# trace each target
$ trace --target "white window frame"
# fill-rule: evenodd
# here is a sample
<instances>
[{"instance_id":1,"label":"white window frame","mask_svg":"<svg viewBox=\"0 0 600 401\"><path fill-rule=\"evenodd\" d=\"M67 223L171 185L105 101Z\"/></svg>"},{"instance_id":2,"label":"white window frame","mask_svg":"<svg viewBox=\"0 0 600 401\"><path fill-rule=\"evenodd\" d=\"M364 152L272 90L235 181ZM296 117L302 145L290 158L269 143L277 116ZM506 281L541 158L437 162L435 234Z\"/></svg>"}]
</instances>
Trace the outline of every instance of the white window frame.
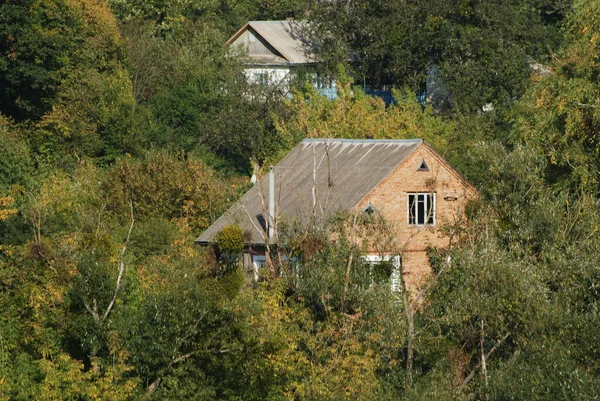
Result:
<instances>
[{"instance_id":1,"label":"white window frame","mask_svg":"<svg viewBox=\"0 0 600 401\"><path fill-rule=\"evenodd\" d=\"M252 257L252 261L254 281L257 282L259 278L259 270L264 268L267 266L266 261L266 255L254 254ZM293 257L289 258L285 255L281 257L283 261L288 261L294 264L293 267L296 277L298 277L297 272L297 258ZM281 276L281 271L280 274Z\"/></svg>"},{"instance_id":2,"label":"white window frame","mask_svg":"<svg viewBox=\"0 0 600 401\"><path fill-rule=\"evenodd\" d=\"M393 266L392 272L390 278L390 288L392 292L400 292L401 288L400 278L400 267L401 261L399 255L392 256L386 255L365 255L361 257L362 260L371 266L377 263L384 262L392 260ZM371 269L368 274L371 276Z\"/></svg>"},{"instance_id":3,"label":"white window frame","mask_svg":"<svg viewBox=\"0 0 600 401\"><path fill-rule=\"evenodd\" d=\"M436 205L437 207L436 192L407 192L407 223L412 226L417 226L436 225ZM425 219L423 223L419 223L419 221L418 208L419 196L422 196L425 203L425 207L424 207L426 214ZM414 223L411 223L411 204L410 200L411 196L416 196L415 209L414 207L415 214L414 219ZM433 205L432 206L432 214L431 212L432 221L430 224L428 216L428 200L431 197Z\"/></svg>"},{"instance_id":4,"label":"white window frame","mask_svg":"<svg viewBox=\"0 0 600 401\"><path fill-rule=\"evenodd\" d=\"M257 282L259 278L259 269L264 268L266 265L266 256L264 255L252 255L253 273L254 277L254 281Z\"/></svg>"}]
</instances>

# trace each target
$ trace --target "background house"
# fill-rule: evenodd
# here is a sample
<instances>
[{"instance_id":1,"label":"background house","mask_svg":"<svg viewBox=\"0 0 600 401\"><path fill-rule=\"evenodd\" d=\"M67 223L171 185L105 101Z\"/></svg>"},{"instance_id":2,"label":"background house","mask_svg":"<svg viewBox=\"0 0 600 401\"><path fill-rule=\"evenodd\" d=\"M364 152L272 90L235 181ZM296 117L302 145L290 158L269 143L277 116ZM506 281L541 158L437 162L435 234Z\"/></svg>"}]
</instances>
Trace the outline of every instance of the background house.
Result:
<instances>
[{"instance_id":1,"label":"background house","mask_svg":"<svg viewBox=\"0 0 600 401\"><path fill-rule=\"evenodd\" d=\"M308 78L321 93L330 97L334 97L336 93L332 80L320 80L315 68L318 61L310 52L307 41L303 35L303 29L307 21L284 20L286 21L250 21L240 28L226 43L233 49L241 49L246 53L248 61L244 73L249 81L258 84L273 86L278 86L285 91L288 91L291 78L302 69Z\"/></svg>"},{"instance_id":2,"label":"background house","mask_svg":"<svg viewBox=\"0 0 600 401\"><path fill-rule=\"evenodd\" d=\"M268 231L280 221L290 219L302 222L320 219L338 211L361 213L381 213L389 223L397 228L395 241L386 249L369 249L368 260L375 262L400 250L407 285L416 288L430 270L426 251L429 246L445 247L450 239L439 230L440 226L454 223L463 213L465 203L476 195L476 190L465 179L428 145L421 140L359 140L337 139L305 139L274 167L270 179L264 179L251 189L195 241L199 244L207 245L213 242L218 232L228 225L236 224L247 233L245 256L245 266L258 267L264 260L265 239L274 233ZM397 278L392 277L392 285Z\"/></svg>"}]
</instances>

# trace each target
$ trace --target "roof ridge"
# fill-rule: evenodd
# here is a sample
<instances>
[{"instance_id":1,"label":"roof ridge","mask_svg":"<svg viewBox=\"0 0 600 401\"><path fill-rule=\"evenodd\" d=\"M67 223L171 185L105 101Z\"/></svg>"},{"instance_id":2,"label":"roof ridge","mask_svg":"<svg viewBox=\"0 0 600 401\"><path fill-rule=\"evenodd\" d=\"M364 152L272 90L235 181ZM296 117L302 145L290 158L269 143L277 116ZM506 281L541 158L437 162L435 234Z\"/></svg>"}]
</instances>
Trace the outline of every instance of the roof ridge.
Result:
<instances>
[{"instance_id":1,"label":"roof ridge","mask_svg":"<svg viewBox=\"0 0 600 401\"><path fill-rule=\"evenodd\" d=\"M248 23L272 23L281 22L296 23L305 21L307 20L291 20L293 21L285 20L254 20L252 21L248 21Z\"/></svg>"},{"instance_id":2,"label":"roof ridge","mask_svg":"<svg viewBox=\"0 0 600 401\"><path fill-rule=\"evenodd\" d=\"M418 138L412 139L358 139L336 138L306 138L302 140L302 143L320 143L333 142L356 143L415 143L415 144L424 142L423 139Z\"/></svg>"}]
</instances>

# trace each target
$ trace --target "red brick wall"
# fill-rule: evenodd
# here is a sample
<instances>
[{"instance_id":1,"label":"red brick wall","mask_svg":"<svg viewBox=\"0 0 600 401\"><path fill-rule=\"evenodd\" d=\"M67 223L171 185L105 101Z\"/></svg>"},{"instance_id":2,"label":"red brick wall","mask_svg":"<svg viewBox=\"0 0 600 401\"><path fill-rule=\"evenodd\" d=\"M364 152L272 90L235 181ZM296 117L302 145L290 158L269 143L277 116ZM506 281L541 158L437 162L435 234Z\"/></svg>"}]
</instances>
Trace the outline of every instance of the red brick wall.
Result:
<instances>
[{"instance_id":1,"label":"red brick wall","mask_svg":"<svg viewBox=\"0 0 600 401\"><path fill-rule=\"evenodd\" d=\"M373 191L361 201L358 207L362 210L369 203L391 223L397 232L393 249L385 250L370 250L381 252L403 252L404 267L410 276L405 278L418 288L418 283L423 280L430 270L425 251L429 246L444 247L449 244L449 237L442 232L441 228L456 223L463 215L466 202L476 196L474 189L464 182L456 172L444 161L424 144L391 174ZM413 192L430 193L436 193L436 224L432 226L412 226L408 224L408 194ZM429 167L429 171L417 171L423 159Z\"/></svg>"},{"instance_id":2,"label":"red brick wall","mask_svg":"<svg viewBox=\"0 0 600 401\"><path fill-rule=\"evenodd\" d=\"M405 251L402 255L402 269L404 273L404 280L408 289L414 293L420 289L423 282L431 272L426 251Z\"/></svg>"}]
</instances>

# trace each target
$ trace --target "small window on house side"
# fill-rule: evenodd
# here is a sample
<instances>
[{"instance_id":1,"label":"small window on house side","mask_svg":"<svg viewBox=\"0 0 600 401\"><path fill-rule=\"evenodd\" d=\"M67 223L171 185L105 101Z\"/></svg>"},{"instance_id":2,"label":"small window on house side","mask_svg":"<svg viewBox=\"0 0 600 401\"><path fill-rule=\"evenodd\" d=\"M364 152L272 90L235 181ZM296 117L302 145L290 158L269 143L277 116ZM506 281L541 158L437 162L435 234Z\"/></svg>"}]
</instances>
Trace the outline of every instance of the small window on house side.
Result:
<instances>
[{"instance_id":1,"label":"small window on house side","mask_svg":"<svg viewBox=\"0 0 600 401\"><path fill-rule=\"evenodd\" d=\"M429 168L427 164L424 159L422 159L420 165L419 163L419 168L418 166L417 171L429 171Z\"/></svg>"},{"instance_id":2,"label":"small window on house side","mask_svg":"<svg viewBox=\"0 0 600 401\"><path fill-rule=\"evenodd\" d=\"M408 193L408 203L407 207L408 211L408 225L435 225L435 193Z\"/></svg>"}]
</instances>

